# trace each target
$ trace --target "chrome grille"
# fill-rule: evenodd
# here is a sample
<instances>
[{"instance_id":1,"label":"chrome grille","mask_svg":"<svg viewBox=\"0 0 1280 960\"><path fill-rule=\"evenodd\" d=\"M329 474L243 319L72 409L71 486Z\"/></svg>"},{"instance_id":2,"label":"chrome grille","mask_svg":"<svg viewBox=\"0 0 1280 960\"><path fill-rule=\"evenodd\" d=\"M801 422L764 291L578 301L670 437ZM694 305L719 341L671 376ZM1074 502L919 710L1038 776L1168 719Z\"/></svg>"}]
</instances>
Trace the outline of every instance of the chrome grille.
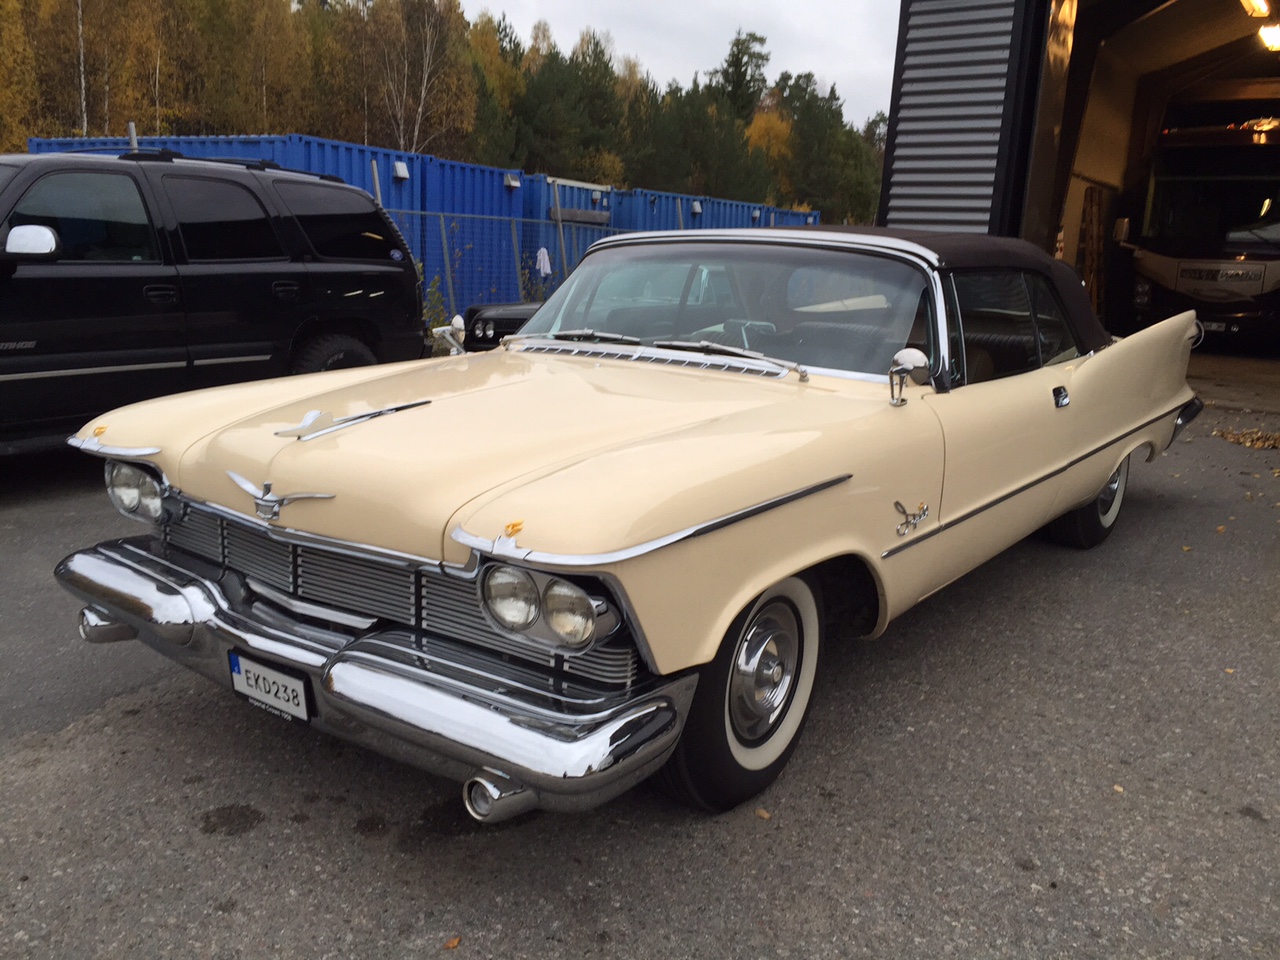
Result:
<instances>
[{"instance_id":1,"label":"chrome grille","mask_svg":"<svg viewBox=\"0 0 1280 960\"><path fill-rule=\"evenodd\" d=\"M287 544L272 540L255 530L228 522L224 527L224 553L226 566L263 582L284 592L293 592L295 588L293 549Z\"/></svg>"},{"instance_id":2,"label":"chrome grille","mask_svg":"<svg viewBox=\"0 0 1280 960\"><path fill-rule=\"evenodd\" d=\"M222 521L215 515L203 512L188 511L179 522L172 523L165 528L166 541L181 549L213 561L221 565L224 561L222 533Z\"/></svg>"},{"instance_id":3,"label":"chrome grille","mask_svg":"<svg viewBox=\"0 0 1280 960\"><path fill-rule=\"evenodd\" d=\"M416 572L406 567L400 568L375 561L336 554L301 546L297 551L297 594L304 598L403 623L413 623L417 604Z\"/></svg>"},{"instance_id":4,"label":"chrome grille","mask_svg":"<svg viewBox=\"0 0 1280 960\"><path fill-rule=\"evenodd\" d=\"M546 670L609 685L632 686L640 676L639 657L629 642L597 647L578 657L559 657L536 642L500 634L488 623L481 610L474 580L446 575L435 570L415 568L408 563L353 555L344 551L274 539L266 530L192 505L164 529L166 543L244 575L299 599L415 627L434 635L512 657Z\"/></svg>"}]
</instances>

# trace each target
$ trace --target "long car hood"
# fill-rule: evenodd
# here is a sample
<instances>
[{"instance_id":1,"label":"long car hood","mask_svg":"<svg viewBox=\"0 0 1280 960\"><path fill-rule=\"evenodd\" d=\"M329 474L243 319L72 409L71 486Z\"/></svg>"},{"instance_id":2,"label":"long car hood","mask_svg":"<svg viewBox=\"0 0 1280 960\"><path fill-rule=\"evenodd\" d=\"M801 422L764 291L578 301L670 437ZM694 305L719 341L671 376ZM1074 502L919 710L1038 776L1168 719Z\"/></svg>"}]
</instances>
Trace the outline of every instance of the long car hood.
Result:
<instances>
[{"instance_id":1,"label":"long car hood","mask_svg":"<svg viewBox=\"0 0 1280 960\"><path fill-rule=\"evenodd\" d=\"M309 493L332 497L288 501L273 524L416 555L461 562L468 551L449 535L457 528L489 541L515 528L520 547L561 554L594 554L623 549L827 479L842 460L830 427L888 407L884 387L844 382L839 391L790 376L779 379L578 357L546 357L499 350L486 355L282 380L190 394L114 411L85 427L84 436L105 425L100 441L110 445L154 445L163 448L154 458L173 484L192 497L253 516L255 499L230 474L283 498ZM391 408L398 410L304 439L290 434L316 410L336 421Z\"/></svg>"}]
</instances>

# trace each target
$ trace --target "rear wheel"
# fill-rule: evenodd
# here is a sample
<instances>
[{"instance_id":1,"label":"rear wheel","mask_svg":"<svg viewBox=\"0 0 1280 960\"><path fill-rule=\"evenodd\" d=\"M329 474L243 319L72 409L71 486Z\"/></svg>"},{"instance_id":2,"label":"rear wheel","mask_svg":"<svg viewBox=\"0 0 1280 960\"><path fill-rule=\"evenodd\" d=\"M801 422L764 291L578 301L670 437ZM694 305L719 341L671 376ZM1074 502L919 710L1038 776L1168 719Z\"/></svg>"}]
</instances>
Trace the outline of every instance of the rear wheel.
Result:
<instances>
[{"instance_id":1,"label":"rear wheel","mask_svg":"<svg viewBox=\"0 0 1280 960\"><path fill-rule=\"evenodd\" d=\"M1127 485L1130 458L1126 457L1107 481L1102 490L1094 500L1083 506L1067 513L1050 523L1047 530L1051 538L1062 545L1085 549L1099 545L1109 536L1118 519Z\"/></svg>"},{"instance_id":2,"label":"rear wheel","mask_svg":"<svg viewBox=\"0 0 1280 960\"><path fill-rule=\"evenodd\" d=\"M376 363L376 357L367 345L355 337L344 334L328 334L315 337L303 343L296 352L292 366L292 373L308 373L364 366Z\"/></svg>"},{"instance_id":3,"label":"rear wheel","mask_svg":"<svg viewBox=\"0 0 1280 960\"><path fill-rule=\"evenodd\" d=\"M769 588L742 612L731 625L714 660L703 669L682 737L658 780L674 797L695 807L717 812L731 809L770 786L787 763L805 723L817 669L821 630L818 603L814 588L803 578L791 577Z\"/></svg>"}]
</instances>

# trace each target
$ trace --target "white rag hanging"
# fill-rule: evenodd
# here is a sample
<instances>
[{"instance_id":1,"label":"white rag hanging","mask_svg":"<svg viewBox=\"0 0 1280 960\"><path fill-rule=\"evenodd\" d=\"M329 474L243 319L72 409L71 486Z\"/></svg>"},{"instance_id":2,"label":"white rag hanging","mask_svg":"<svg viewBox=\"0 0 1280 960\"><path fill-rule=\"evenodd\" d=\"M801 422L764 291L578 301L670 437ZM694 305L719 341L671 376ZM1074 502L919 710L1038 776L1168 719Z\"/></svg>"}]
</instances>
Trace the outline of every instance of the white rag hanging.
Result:
<instances>
[{"instance_id":1,"label":"white rag hanging","mask_svg":"<svg viewBox=\"0 0 1280 960\"><path fill-rule=\"evenodd\" d=\"M545 278L551 275L552 269L550 261L549 252L546 247L540 247L537 252L536 257L536 268L540 276Z\"/></svg>"}]
</instances>

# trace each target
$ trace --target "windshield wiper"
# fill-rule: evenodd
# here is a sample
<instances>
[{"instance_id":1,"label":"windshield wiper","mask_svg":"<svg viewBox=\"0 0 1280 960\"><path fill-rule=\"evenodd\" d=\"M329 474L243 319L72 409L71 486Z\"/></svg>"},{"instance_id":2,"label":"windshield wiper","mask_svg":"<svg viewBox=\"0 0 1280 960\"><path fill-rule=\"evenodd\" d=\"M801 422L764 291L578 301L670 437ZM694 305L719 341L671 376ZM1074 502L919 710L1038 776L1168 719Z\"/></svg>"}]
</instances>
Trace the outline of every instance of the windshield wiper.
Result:
<instances>
[{"instance_id":1,"label":"windshield wiper","mask_svg":"<svg viewBox=\"0 0 1280 960\"><path fill-rule=\"evenodd\" d=\"M585 341L609 343L620 343L634 345L642 345L641 338L605 331L597 331L590 329L576 329L574 330L562 330L553 332L520 334L506 338L507 340L542 339L577 341Z\"/></svg>"},{"instance_id":2,"label":"windshield wiper","mask_svg":"<svg viewBox=\"0 0 1280 960\"><path fill-rule=\"evenodd\" d=\"M804 367L794 362L771 357L760 352L704 340L694 341L666 340L652 342L654 347L736 357L767 363L788 371L795 371L802 382L808 382L808 373Z\"/></svg>"}]
</instances>

